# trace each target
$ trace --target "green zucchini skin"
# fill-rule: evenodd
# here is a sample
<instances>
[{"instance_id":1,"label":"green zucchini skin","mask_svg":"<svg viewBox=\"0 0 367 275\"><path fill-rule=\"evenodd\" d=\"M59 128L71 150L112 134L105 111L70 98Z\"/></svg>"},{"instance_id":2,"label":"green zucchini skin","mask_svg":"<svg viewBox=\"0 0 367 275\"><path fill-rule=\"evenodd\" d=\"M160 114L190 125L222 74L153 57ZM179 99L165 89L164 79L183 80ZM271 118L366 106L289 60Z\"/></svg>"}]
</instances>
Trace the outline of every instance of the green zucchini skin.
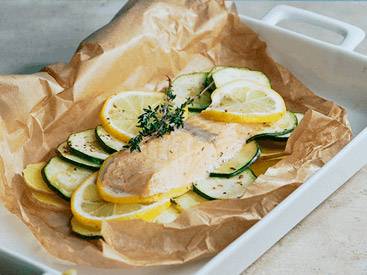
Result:
<instances>
[{"instance_id":1,"label":"green zucchini skin","mask_svg":"<svg viewBox=\"0 0 367 275\"><path fill-rule=\"evenodd\" d=\"M238 175L238 178L228 178L224 179L218 178L212 178L210 177L197 182L193 183L193 191L204 198L208 200L229 199L234 199L242 197L244 194L248 185L252 183L256 179L256 175L248 168L244 171ZM243 174L246 178L241 177ZM237 185L239 183L240 187Z\"/></svg>"},{"instance_id":2,"label":"green zucchini skin","mask_svg":"<svg viewBox=\"0 0 367 275\"><path fill-rule=\"evenodd\" d=\"M51 184L47 177L45 173L45 168L48 163L42 168L41 173L42 177L45 182L50 189L57 195L61 198L65 200L66 201L70 202L70 197L68 197L66 196L55 187Z\"/></svg>"},{"instance_id":3,"label":"green zucchini skin","mask_svg":"<svg viewBox=\"0 0 367 275\"><path fill-rule=\"evenodd\" d=\"M85 159L96 164L100 165L103 163L104 159L108 157L109 153L103 150L97 140L95 133L95 129L89 129L84 131L72 134L68 137L67 142L71 152L75 155ZM90 145L95 147L94 149L98 149L100 154L102 150L104 151L101 153L107 155L103 158L98 158L90 155L82 151L84 150L76 147L81 146L73 143L73 139L77 137L77 135L81 135L84 134L90 138L92 139L93 145ZM98 147L100 148L95 148Z\"/></svg>"},{"instance_id":4,"label":"green zucchini skin","mask_svg":"<svg viewBox=\"0 0 367 275\"><path fill-rule=\"evenodd\" d=\"M89 236L81 234L75 231L73 231L72 229L70 230L73 235L79 238L86 240L96 240L103 239L103 237L101 236L96 236L98 235L93 236Z\"/></svg>"},{"instance_id":5,"label":"green zucchini skin","mask_svg":"<svg viewBox=\"0 0 367 275\"><path fill-rule=\"evenodd\" d=\"M274 140L277 141L287 141L289 137L290 137L293 132L295 128L292 131L283 135L269 137L269 138ZM295 116L297 120L297 125L296 125L297 127L303 118L304 114L302 113L293 113Z\"/></svg>"},{"instance_id":6,"label":"green zucchini skin","mask_svg":"<svg viewBox=\"0 0 367 275\"><path fill-rule=\"evenodd\" d=\"M70 226L70 230L71 234L72 234L79 238L86 240L95 240L102 239L104 238L100 235L86 235L79 232L73 227L72 222L73 216L70 220L69 224Z\"/></svg>"},{"instance_id":7,"label":"green zucchini skin","mask_svg":"<svg viewBox=\"0 0 367 275\"><path fill-rule=\"evenodd\" d=\"M105 130L102 125L98 125L95 129L95 136L97 140L100 144L102 149L103 149L108 153L112 153L126 149L124 148L127 144L126 143L119 140L114 137Z\"/></svg>"},{"instance_id":8,"label":"green zucchini skin","mask_svg":"<svg viewBox=\"0 0 367 275\"><path fill-rule=\"evenodd\" d=\"M286 134L278 136L271 136L263 138L264 139L270 139L276 141L287 141L293 131L291 132L290 132Z\"/></svg>"},{"instance_id":9,"label":"green zucchini skin","mask_svg":"<svg viewBox=\"0 0 367 275\"><path fill-rule=\"evenodd\" d=\"M97 159L89 156L75 149L70 147L70 151L71 151L73 155L74 154L82 158L86 158L85 159L98 165L102 165L103 161L104 160ZM70 146L69 141L68 144Z\"/></svg>"},{"instance_id":10,"label":"green zucchini skin","mask_svg":"<svg viewBox=\"0 0 367 275\"><path fill-rule=\"evenodd\" d=\"M276 139L278 137L286 134L292 132L292 130L287 130L289 131L285 131L280 133L269 134L271 133L260 134L252 137L247 140L247 142L250 142L254 140L258 140L271 139Z\"/></svg>"},{"instance_id":11,"label":"green zucchini skin","mask_svg":"<svg viewBox=\"0 0 367 275\"><path fill-rule=\"evenodd\" d=\"M81 168L56 156L56 157L51 158L43 168L41 172L43 179L50 189L54 191L57 195L66 200L69 201L73 191L77 188L81 181L82 181L94 172L89 169ZM63 175L61 182L59 177L55 177L55 170L58 171L59 176ZM70 173L70 169L74 173L72 177ZM66 181L68 183L65 183L65 178L68 177ZM65 184L71 186L66 187Z\"/></svg>"},{"instance_id":12,"label":"green zucchini skin","mask_svg":"<svg viewBox=\"0 0 367 275\"><path fill-rule=\"evenodd\" d=\"M96 135L96 138L100 144L103 149L107 152L111 154L116 153L114 152L118 152L117 151L111 148L104 144L102 140L101 140L99 136Z\"/></svg>"},{"instance_id":13,"label":"green zucchini skin","mask_svg":"<svg viewBox=\"0 0 367 275\"><path fill-rule=\"evenodd\" d=\"M95 132L96 138L99 143L103 149L107 152L111 154L115 152L116 152L118 151L106 145L103 141L98 134L97 128L96 127Z\"/></svg>"},{"instance_id":14,"label":"green zucchini skin","mask_svg":"<svg viewBox=\"0 0 367 275\"><path fill-rule=\"evenodd\" d=\"M287 141L290 136L295 129L299 124L301 120L302 120L304 115L301 113L292 113L294 116L296 120L295 127L292 129L290 129L281 133L277 133L271 134L267 133L263 134L260 134L250 138L248 141L248 142L252 140L266 140L283 141Z\"/></svg>"},{"instance_id":15,"label":"green zucchini skin","mask_svg":"<svg viewBox=\"0 0 367 275\"><path fill-rule=\"evenodd\" d=\"M231 173L220 173L212 172L208 175L211 177L228 178L230 178L236 176L240 174L250 167L260 156L261 154L261 150L259 145L257 144L256 143L257 149L257 150L255 154L252 158L251 160L250 160L241 167Z\"/></svg>"},{"instance_id":16,"label":"green zucchini skin","mask_svg":"<svg viewBox=\"0 0 367 275\"><path fill-rule=\"evenodd\" d=\"M86 161L82 162L79 162L67 157L67 155L71 153L71 152L70 148L66 149L70 151L70 152L62 152L63 148L60 147L65 144L61 143L57 148L57 152L59 157L64 160L72 164L82 168L90 169L94 171L95 171L99 170L100 166L100 164L97 164L93 162L89 163L91 164L89 165L85 163L90 161L85 160L85 158L81 158ZM76 157L80 158L82 157L78 156Z\"/></svg>"},{"instance_id":17,"label":"green zucchini skin","mask_svg":"<svg viewBox=\"0 0 367 275\"><path fill-rule=\"evenodd\" d=\"M268 128L270 128L269 132L260 133L249 138L247 141L248 142L255 140L262 139L271 139L275 137L275 138L292 132L297 126L298 125L297 118L294 113L290 112L287 111L287 115L289 119L292 119L292 126L288 128L281 131L277 131L271 132L271 127Z\"/></svg>"},{"instance_id":18,"label":"green zucchini skin","mask_svg":"<svg viewBox=\"0 0 367 275\"><path fill-rule=\"evenodd\" d=\"M204 193L196 187L195 186L194 184L193 187L193 191L202 197L208 200L218 200L215 198L213 198Z\"/></svg>"},{"instance_id":19,"label":"green zucchini skin","mask_svg":"<svg viewBox=\"0 0 367 275\"><path fill-rule=\"evenodd\" d=\"M197 72L195 73L183 74L174 79L172 83L172 91L176 94L175 103L178 105L182 104L186 99L187 97L191 97L196 96L207 87L207 82L208 72ZM211 96L211 89L207 89L200 97L196 97L192 103L188 107L189 112L200 112L205 109L210 105L211 101L210 94Z\"/></svg>"},{"instance_id":20,"label":"green zucchini skin","mask_svg":"<svg viewBox=\"0 0 367 275\"><path fill-rule=\"evenodd\" d=\"M83 163L79 163L65 157L60 154L59 157L63 160L72 164L79 167L89 169L94 171L98 171L100 169L100 165L102 164L98 163L99 166L98 167L94 167L82 164Z\"/></svg>"}]
</instances>

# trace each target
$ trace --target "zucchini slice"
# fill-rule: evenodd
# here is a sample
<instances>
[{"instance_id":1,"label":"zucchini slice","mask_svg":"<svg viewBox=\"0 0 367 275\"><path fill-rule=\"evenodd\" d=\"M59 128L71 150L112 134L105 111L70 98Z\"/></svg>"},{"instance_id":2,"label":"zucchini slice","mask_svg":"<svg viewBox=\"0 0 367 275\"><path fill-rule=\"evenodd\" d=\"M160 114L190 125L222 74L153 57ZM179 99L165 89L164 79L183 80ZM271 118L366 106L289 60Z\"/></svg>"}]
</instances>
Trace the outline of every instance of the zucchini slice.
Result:
<instances>
[{"instance_id":1,"label":"zucchini slice","mask_svg":"<svg viewBox=\"0 0 367 275\"><path fill-rule=\"evenodd\" d=\"M166 209L157 216L154 220L155 223L165 224L173 222L179 215L180 214L176 209L175 207L171 206L170 207Z\"/></svg>"},{"instance_id":2,"label":"zucchini slice","mask_svg":"<svg viewBox=\"0 0 367 275\"><path fill-rule=\"evenodd\" d=\"M70 221L70 224L72 232L79 237L85 239L98 239L102 237L101 234L100 230L99 230L92 228L86 226L81 223L73 217L72 218Z\"/></svg>"},{"instance_id":3,"label":"zucchini slice","mask_svg":"<svg viewBox=\"0 0 367 275\"><path fill-rule=\"evenodd\" d=\"M256 178L255 174L249 169L247 169L240 174L234 177L228 178L221 178L209 177L193 183L193 191L205 198L209 200L220 199L233 199L242 197L246 191L247 186L254 182Z\"/></svg>"},{"instance_id":4,"label":"zucchini slice","mask_svg":"<svg viewBox=\"0 0 367 275\"><path fill-rule=\"evenodd\" d=\"M212 74L212 77L217 88L221 87L230 82L237 80L247 80L267 87L271 87L269 79L261 72L257 71L253 71L246 68L226 67L224 68L215 70Z\"/></svg>"},{"instance_id":5,"label":"zucchini slice","mask_svg":"<svg viewBox=\"0 0 367 275\"><path fill-rule=\"evenodd\" d=\"M176 95L175 102L177 105L181 105L188 97L192 97L196 96L205 89L207 81L206 82L208 73L203 72L194 73L181 75L174 79L172 83L172 89L175 95ZM194 100L188 107L190 111L195 112L199 112L205 109L210 105L211 101L211 92L209 89L201 95L194 99Z\"/></svg>"},{"instance_id":6,"label":"zucchini slice","mask_svg":"<svg viewBox=\"0 0 367 275\"><path fill-rule=\"evenodd\" d=\"M95 133L95 129L90 129L77 133L71 134L68 139L67 143L72 153L88 160L97 164L101 164L110 154L104 150L97 140Z\"/></svg>"},{"instance_id":7,"label":"zucchini slice","mask_svg":"<svg viewBox=\"0 0 367 275\"><path fill-rule=\"evenodd\" d=\"M228 178L233 177L239 174L249 167L253 163L257 160L261 153L260 148L255 141L251 141L243 146L241 150L231 159L226 162L212 172L210 173L210 177L217 177Z\"/></svg>"},{"instance_id":8,"label":"zucchini slice","mask_svg":"<svg viewBox=\"0 0 367 275\"><path fill-rule=\"evenodd\" d=\"M96 163L80 157L71 153L70 149L66 142L64 142L57 147L57 150L60 155L61 158L77 166L79 166L85 168L94 170L98 170L100 166L101 165Z\"/></svg>"},{"instance_id":9,"label":"zucchini slice","mask_svg":"<svg viewBox=\"0 0 367 275\"><path fill-rule=\"evenodd\" d=\"M272 139L281 141L285 141L289 138L292 133L294 129L290 132L285 134L272 137ZM294 113L295 117L296 115L297 121L297 126L303 118L304 115L301 113Z\"/></svg>"},{"instance_id":10,"label":"zucchini slice","mask_svg":"<svg viewBox=\"0 0 367 275\"><path fill-rule=\"evenodd\" d=\"M72 194L81 183L94 172L91 170L79 167L63 160L59 157L53 157L45 166L42 171L43 177L48 186L63 198L69 200Z\"/></svg>"},{"instance_id":11,"label":"zucchini slice","mask_svg":"<svg viewBox=\"0 0 367 275\"><path fill-rule=\"evenodd\" d=\"M291 132L296 128L297 124L297 119L295 115L291 112L287 111L283 117L274 123L268 124L260 131L255 135L248 140L249 141L256 139L263 138L271 138L280 136Z\"/></svg>"},{"instance_id":12,"label":"zucchini slice","mask_svg":"<svg viewBox=\"0 0 367 275\"><path fill-rule=\"evenodd\" d=\"M190 191L180 196L173 199L172 200L172 201L177 209L177 210L181 212L194 206L204 202L207 201L206 199L192 191Z\"/></svg>"},{"instance_id":13,"label":"zucchini slice","mask_svg":"<svg viewBox=\"0 0 367 275\"><path fill-rule=\"evenodd\" d=\"M104 126L98 125L95 130L95 134L97 139L105 150L106 151L110 153L114 153L114 152L122 150L126 144L126 143L117 139L107 132L103 127Z\"/></svg>"}]
</instances>

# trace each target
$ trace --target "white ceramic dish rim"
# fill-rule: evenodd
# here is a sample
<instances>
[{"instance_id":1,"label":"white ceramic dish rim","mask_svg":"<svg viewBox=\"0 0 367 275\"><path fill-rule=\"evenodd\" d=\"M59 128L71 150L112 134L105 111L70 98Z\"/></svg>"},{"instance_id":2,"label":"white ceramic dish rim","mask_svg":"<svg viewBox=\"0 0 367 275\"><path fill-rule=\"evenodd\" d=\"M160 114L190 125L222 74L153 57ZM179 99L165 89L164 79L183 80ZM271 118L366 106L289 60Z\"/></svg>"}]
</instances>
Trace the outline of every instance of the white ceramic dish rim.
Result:
<instances>
[{"instance_id":1,"label":"white ceramic dish rim","mask_svg":"<svg viewBox=\"0 0 367 275\"><path fill-rule=\"evenodd\" d=\"M260 221L248 230L221 252L206 263L196 274L235 274L241 272L258 258L339 187L345 182L365 164L357 156L361 154L362 147L367 155L367 128L365 128L341 151L321 169ZM264 26L275 28L284 33L297 37L302 40L314 43L321 47L337 51L352 58L361 59L367 63L367 57L361 54L353 52L354 48L364 39L365 35L361 29L346 23L314 13L284 5L274 7L261 21L247 16L241 16L242 20ZM276 26L282 19L292 19L297 18L311 24L320 26L337 32L346 37L341 45L335 45L325 42L291 31ZM44 274L60 274L59 272L40 263L15 252L0 248L0 254L4 253L17 260L38 268L44 271ZM346 162L356 164L349 169L348 173L331 177L327 173L331 170L345 168L340 165ZM324 181L327 175L328 180L336 183L326 188L317 190L318 194L316 198L312 196L315 192L315 182ZM235 256L250 250L247 256L240 259ZM308 199L308 203L302 206L304 199ZM257 238L260 236L267 236L264 238ZM268 228L272 228L270 234Z\"/></svg>"}]
</instances>

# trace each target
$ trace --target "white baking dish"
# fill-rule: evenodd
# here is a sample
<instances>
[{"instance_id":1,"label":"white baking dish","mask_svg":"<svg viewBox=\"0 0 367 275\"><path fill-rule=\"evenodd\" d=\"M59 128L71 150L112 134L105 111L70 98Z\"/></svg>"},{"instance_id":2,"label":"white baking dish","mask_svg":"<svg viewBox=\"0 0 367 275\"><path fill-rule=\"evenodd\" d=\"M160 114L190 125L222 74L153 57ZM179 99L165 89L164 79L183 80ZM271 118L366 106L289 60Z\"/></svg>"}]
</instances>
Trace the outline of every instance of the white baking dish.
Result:
<instances>
[{"instance_id":1,"label":"white baking dish","mask_svg":"<svg viewBox=\"0 0 367 275\"><path fill-rule=\"evenodd\" d=\"M238 274L252 263L345 182L363 166L367 163L367 159L361 156L367 155L367 57L352 51L364 39L364 32L358 28L336 20L302 10L284 6L277 6L261 20L257 20L241 15L242 20L252 27L268 44L271 54L279 63L284 65L317 94L333 100L347 108L354 135L353 140L327 164L258 223L232 243L214 258L194 262L178 266L145 268L140 268L132 270L105 270L89 268L81 268L63 264L50 256L43 250L23 224L14 216L7 213L5 209L0 208L0 260L4 259L7 250L13 253L6 258L23 261L25 265L37 266L47 274L57 274L61 271L71 268L75 268L82 274L191 274ZM334 45L311 38L276 26L282 19L296 19L310 24L317 25L339 33L345 37L341 45Z\"/></svg>"}]
</instances>

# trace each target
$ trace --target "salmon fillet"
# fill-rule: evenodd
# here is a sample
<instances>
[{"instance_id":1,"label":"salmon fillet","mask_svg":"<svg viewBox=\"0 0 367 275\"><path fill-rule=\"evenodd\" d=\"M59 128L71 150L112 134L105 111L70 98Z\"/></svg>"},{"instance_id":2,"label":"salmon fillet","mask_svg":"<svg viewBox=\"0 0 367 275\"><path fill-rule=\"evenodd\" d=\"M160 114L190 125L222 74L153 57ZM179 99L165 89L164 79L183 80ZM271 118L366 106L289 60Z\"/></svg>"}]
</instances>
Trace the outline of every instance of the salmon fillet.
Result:
<instances>
[{"instance_id":1,"label":"salmon fillet","mask_svg":"<svg viewBox=\"0 0 367 275\"><path fill-rule=\"evenodd\" d=\"M207 120L199 115L189 118L185 123L184 128L176 130L171 133L160 138L155 138L148 141L141 146L141 152L136 152L122 151L114 154L104 162L104 166L99 177L103 186L116 192L125 192L142 196L149 196L166 192L174 188L186 186L202 178L208 176L209 172L220 165L225 161L234 156L246 142L246 140L257 132L262 125L256 124L243 124L218 122Z\"/></svg>"}]
</instances>

